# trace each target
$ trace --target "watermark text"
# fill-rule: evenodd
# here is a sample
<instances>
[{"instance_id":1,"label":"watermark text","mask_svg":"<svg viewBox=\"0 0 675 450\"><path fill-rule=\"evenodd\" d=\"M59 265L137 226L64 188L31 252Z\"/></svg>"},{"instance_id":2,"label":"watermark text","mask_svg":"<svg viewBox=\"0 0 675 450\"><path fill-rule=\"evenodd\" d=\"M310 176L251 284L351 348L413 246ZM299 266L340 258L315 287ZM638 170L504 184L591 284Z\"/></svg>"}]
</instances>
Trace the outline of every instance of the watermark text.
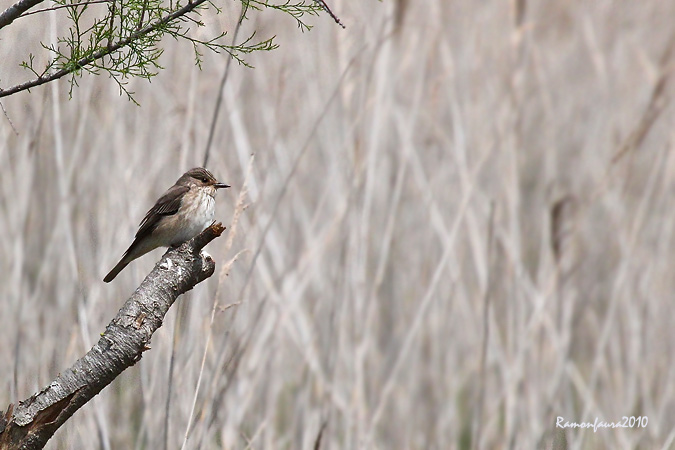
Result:
<instances>
[{"instance_id":1,"label":"watermark text","mask_svg":"<svg viewBox=\"0 0 675 450\"><path fill-rule=\"evenodd\" d=\"M566 421L562 416L557 416L556 421L556 428L572 428L593 429L594 433L600 428L645 428L647 425L649 420L647 416L623 416L621 421L611 422L601 421L597 416L594 422L572 422Z\"/></svg>"}]
</instances>

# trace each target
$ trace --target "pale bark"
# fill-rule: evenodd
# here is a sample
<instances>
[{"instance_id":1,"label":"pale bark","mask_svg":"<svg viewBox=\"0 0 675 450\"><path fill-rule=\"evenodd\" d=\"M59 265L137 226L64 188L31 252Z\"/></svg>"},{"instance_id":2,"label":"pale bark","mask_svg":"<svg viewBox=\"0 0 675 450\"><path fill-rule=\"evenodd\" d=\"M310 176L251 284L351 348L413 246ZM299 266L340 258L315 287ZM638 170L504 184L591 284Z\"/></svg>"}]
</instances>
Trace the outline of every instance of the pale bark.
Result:
<instances>
[{"instance_id":1,"label":"pale bark","mask_svg":"<svg viewBox=\"0 0 675 450\"><path fill-rule=\"evenodd\" d=\"M196 237L177 248L168 250L160 261L127 301L108 325L97 343L81 358L60 374L44 389L16 405L10 404L5 415L0 414L0 450L21 449L41 449L60 426L126 369L140 360L144 351L148 350L151 337L162 324L164 317L178 296L188 291L214 273L215 261L200 252L203 247L221 234L224 229L220 223L213 225Z\"/></svg>"}]
</instances>

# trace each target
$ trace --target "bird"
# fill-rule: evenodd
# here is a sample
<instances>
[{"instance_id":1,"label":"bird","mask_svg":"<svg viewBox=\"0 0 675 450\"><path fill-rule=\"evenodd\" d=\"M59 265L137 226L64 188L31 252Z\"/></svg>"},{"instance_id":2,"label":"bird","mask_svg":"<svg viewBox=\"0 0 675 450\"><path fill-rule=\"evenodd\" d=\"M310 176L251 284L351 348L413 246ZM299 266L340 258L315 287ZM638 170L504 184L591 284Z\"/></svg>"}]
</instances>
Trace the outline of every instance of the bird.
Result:
<instances>
[{"instance_id":1,"label":"bird","mask_svg":"<svg viewBox=\"0 0 675 450\"><path fill-rule=\"evenodd\" d=\"M231 187L229 185L219 182L206 168L199 167L188 170L158 199L154 205L146 214L140 224L134 240L115 267L106 275L103 281L109 284L129 263L143 255L159 247L176 247L196 236L213 223L215 212L215 196L218 189Z\"/></svg>"}]
</instances>

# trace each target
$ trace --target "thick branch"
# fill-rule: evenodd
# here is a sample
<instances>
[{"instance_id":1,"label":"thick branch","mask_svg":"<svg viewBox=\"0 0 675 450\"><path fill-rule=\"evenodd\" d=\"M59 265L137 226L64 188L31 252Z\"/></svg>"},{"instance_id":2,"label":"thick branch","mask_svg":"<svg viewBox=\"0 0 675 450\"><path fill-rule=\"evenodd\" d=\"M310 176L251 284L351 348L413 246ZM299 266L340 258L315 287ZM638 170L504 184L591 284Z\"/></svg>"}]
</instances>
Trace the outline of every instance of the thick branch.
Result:
<instances>
[{"instance_id":1,"label":"thick branch","mask_svg":"<svg viewBox=\"0 0 675 450\"><path fill-rule=\"evenodd\" d=\"M219 223L213 225L196 237L178 248L168 250L160 261L110 322L96 345L85 355L62 373L43 390L16 405L10 405L4 416L0 415L0 450L21 449L41 449L56 431L73 413L90 400L126 369L140 360L143 352L149 349L148 345L153 334L162 324L163 318L179 295L192 289L195 285L214 274L215 262L200 252L203 247L222 233L224 227Z\"/></svg>"},{"instance_id":2,"label":"thick branch","mask_svg":"<svg viewBox=\"0 0 675 450\"><path fill-rule=\"evenodd\" d=\"M17 18L27 10L44 1L45 0L20 0L20 1L6 9L0 16L0 29L10 24Z\"/></svg>"},{"instance_id":3,"label":"thick branch","mask_svg":"<svg viewBox=\"0 0 675 450\"><path fill-rule=\"evenodd\" d=\"M42 75L37 78L15 86L5 89L0 89L0 98L7 96L50 82L77 71L94 62L130 44L148 34L189 13L208 0L194 0L177 10L153 22L133 33L126 38L120 40L109 46L103 47L89 56L81 59L75 63L53 73ZM21 0L28 2L32 1L37 3L36 0ZM8 12L6 11L3 16Z\"/></svg>"}]
</instances>

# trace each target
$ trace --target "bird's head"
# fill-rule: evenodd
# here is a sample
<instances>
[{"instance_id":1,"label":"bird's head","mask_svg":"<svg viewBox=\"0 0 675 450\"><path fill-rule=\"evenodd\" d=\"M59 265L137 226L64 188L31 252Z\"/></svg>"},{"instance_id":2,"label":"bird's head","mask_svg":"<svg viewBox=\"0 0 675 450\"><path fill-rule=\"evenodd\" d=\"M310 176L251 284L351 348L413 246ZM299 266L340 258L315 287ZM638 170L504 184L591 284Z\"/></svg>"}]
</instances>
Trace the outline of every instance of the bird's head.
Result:
<instances>
[{"instance_id":1,"label":"bird's head","mask_svg":"<svg viewBox=\"0 0 675 450\"><path fill-rule=\"evenodd\" d=\"M184 174L178 181L177 184L181 184L200 187L212 187L216 189L231 187L228 185L217 181L213 174L204 168L199 167L191 169Z\"/></svg>"}]
</instances>

